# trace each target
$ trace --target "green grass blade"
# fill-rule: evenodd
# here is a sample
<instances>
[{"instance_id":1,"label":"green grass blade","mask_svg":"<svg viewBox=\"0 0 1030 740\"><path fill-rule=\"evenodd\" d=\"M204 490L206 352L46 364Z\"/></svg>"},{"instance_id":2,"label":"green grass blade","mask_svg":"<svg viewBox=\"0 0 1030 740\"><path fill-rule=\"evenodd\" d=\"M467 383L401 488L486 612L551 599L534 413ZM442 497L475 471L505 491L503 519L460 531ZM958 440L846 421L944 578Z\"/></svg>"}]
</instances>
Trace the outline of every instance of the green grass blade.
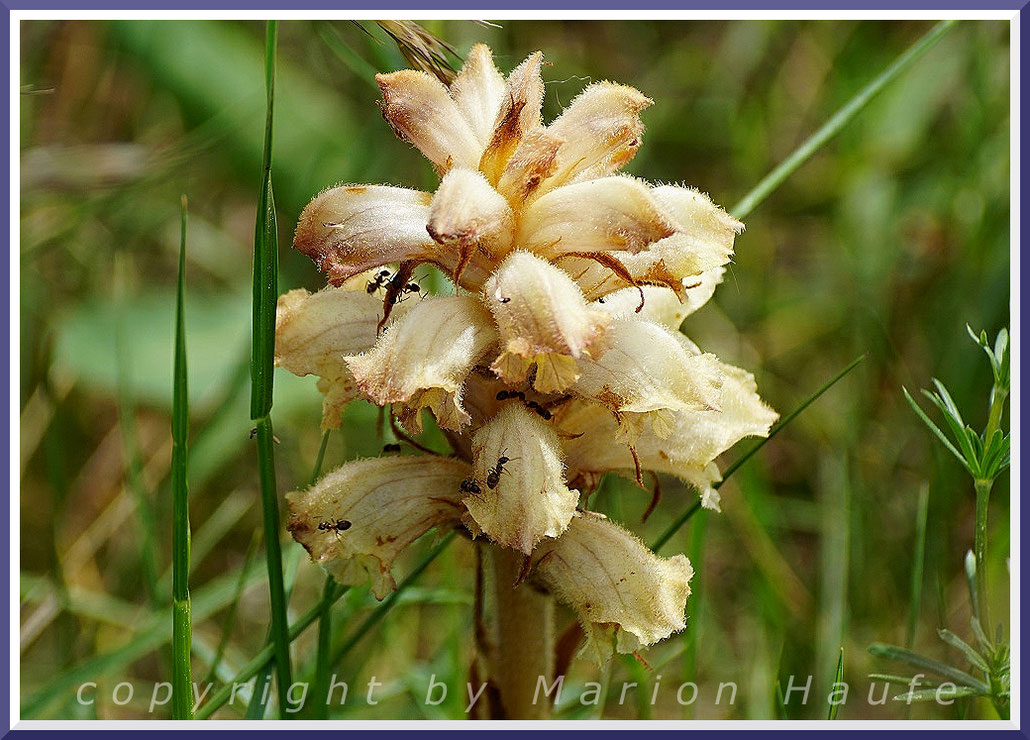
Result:
<instances>
[{"instance_id":1,"label":"green grass blade","mask_svg":"<svg viewBox=\"0 0 1030 740\"><path fill-rule=\"evenodd\" d=\"M316 653L315 677L313 684L313 696L318 697L328 696L330 663L332 628L332 615L329 606L332 602L337 586L331 576L327 576L324 587L322 600L326 605L319 618ZM318 700L313 703L312 719L326 719L328 715L328 702Z\"/></svg>"},{"instance_id":2,"label":"green grass blade","mask_svg":"<svg viewBox=\"0 0 1030 740\"><path fill-rule=\"evenodd\" d=\"M245 556L244 564L240 571L232 601L229 606L229 611L225 618L217 647L207 675L202 685L210 684L217 676L220 665L229 642L236 619L239 605L246 583L246 577L256 553L259 542L259 537L256 530Z\"/></svg>"},{"instance_id":3,"label":"green grass blade","mask_svg":"<svg viewBox=\"0 0 1030 740\"><path fill-rule=\"evenodd\" d=\"M789 720L781 683L777 681L776 685L775 702L775 706L777 714L777 718L781 720Z\"/></svg>"},{"instance_id":4,"label":"green grass blade","mask_svg":"<svg viewBox=\"0 0 1030 740\"><path fill-rule=\"evenodd\" d=\"M360 80L369 86L378 97L380 91L374 77L381 71L363 58L345 41L339 31L327 23L318 23L317 32L319 36L336 57Z\"/></svg>"},{"instance_id":5,"label":"green grass blade","mask_svg":"<svg viewBox=\"0 0 1030 740\"><path fill-rule=\"evenodd\" d=\"M232 684L237 683L245 683L262 671L274 658L274 645L268 644L251 659L237 674L232 681L227 683L198 709L196 719L204 719L208 718L228 701L232 693ZM290 641L297 639L320 615L328 606L337 601L347 592L348 588L337 588L328 604L323 600L311 608L292 625L289 630L289 637Z\"/></svg>"},{"instance_id":6,"label":"green grass blade","mask_svg":"<svg viewBox=\"0 0 1030 740\"><path fill-rule=\"evenodd\" d=\"M187 216L187 200L182 196L181 237L179 258L175 337L172 428L173 451L172 456L173 528L172 538L173 556L172 600L173 604L173 700L172 715L174 719L192 719L194 702L191 672L192 633L190 596L188 582L190 563L190 533L188 499L188 431L189 417L185 317L185 263Z\"/></svg>"},{"instance_id":7,"label":"green grass blade","mask_svg":"<svg viewBox=\"0 0 1030 740\"><path fill-rule=\"evenodd\" d=\"M770 440L797 417L809 406L855 368L866 358L864 354L855 359L822 386L771 429L769 435L758 442L729 466L723 474L723 479L715 484L714 488L718 489L749 459L755 454ZM674 534L693 516L701 509L701 502L697 502L669 526L655 542L652 549L656 552L669 541Z\"/></svg>"},{"instance_id":8,"label":"green grass blade","mask_svg":"<svg viewBox=\"0 0 1030 740\"><path fill-rule=\"evenodd\" d=\"M699 499L683 514L668 527L658 538L652 546L652 550L656 552L668 542L682 526L701 510L702 506Z\"/></svg>"},{"instance_id":9,"label":"green grass blade","mask_svg":"<svg viewBox=\"0 0 1030 740\"><path fill-rule=\"evenodd\" d=\"M938 42L958 21L940 21L929 32L892 62L882 73L872 80L831 117L828 121L807 139L785 160L775 168L735 205L730 212L735 218L742 219L748 215L823 146L846 126L877 94Z\"/></svg>"},{"instance_id":10,"label":"green grass blade","mask_svg":"<svg viewBox=\"0 0 1030 740\"><path fill-rule=\"evenodd\" d=\"M981 681L966 672L930 658L918 654L913 651L890 645L879 643L874 643L867 648L872 655L904 663L915 668L923 670L948 679L960 685L971 687L982 693L989 693L989 687Z\"/></svg>"},{"instance_id":11,"label":"green grass blade","mask_svg":"<svg viewBox=\"0 0 1030 740\"><path fill-rule=\"evenodd\" d=\"M835 676L834 683L831 689L830 695L832 696L836 693L837 687L843 684L844 672L844 648L841 646ZM843 702L831 703L829 709L827 719L834 720L838 717L840 708Z\"/></svg>"},{"instance_id":12,"label":"green grass blade","mask_svg":"<svg viewBox=\"0 0 1030 740\"><path fill-rule=\"evenodd\" d=\"M772 428L767 437L762 439L729 466L723 474L723 480L715 484L716 488L720 487L729 477L798 416L861 363L865 358L864 354L855 359L817 390Z\"/></svg>"},{"instance_id":13,"label":"green grass blade","mask_svg":"<svg viewBox=\"0 0 1030 740\"><path fill-rule=\"evenodd\" d=\"M925 547L927 528L929 488L925 483L920 490L917 507L916 522L916 533L910 577L910 602L905 646L910 649L914 642L922 595L922 588L925 558Z\"/></svg>"},{"instance_id":14,"label":"green grass blade","mask_svg":"<svg viewBox=\"0 0 1030 740\"><path fill-rule=\"evenodd\" d=\"M910 394L905 387L902 387L903 393L909 404L924 423L967 470L970 470L969 465L964 457L954 446L947 437L933 421L928 416Z\"/></svg>"},{"instance_id":15,"label":"green grass blade","mask_svg":"<svg viewBox=\"0 0 1030 740\"><path fill-rule=\"evenodd\" d=\"M268 706L267 692L271 683L274 666L273 662L269 661L254 682L254 686L245 715L245 719L264 719ZM297 574L297 568L300 564L300 551L296 551L290 554L291 565L285 571L294 575L284 584L284 600L288 604L290 595L293 590L294 579ZM322 436L321 446L319 446L314 468L311 473L312 486L318 478L322 463L325 458L325 449L329 444L329 432L325 432ZM329 605L325 605L322 614L328 611ZM270 642L271 630L266 638L266 642ZM331 576L326 580L332 580Z\"/></svg>"},{"instance_id":16,"label":"green grass blade","mask_svg":"<svg viewBox=\"0 0 1030 740\"><path fill-rule=\"evenodd\" d=\"M250 701L243 716L245 720L259 720L264 719L267 712L269 693L274 671L274 661L269 661L263 667L256 679Z\"/></svg>"},{"instance_id":17,"label":"green grass blade","mask_svg":"<svg viewBox=\"0 0 1030 740\"><path fill-rule=\"evenodd\" d=\"M329 683L329 657L331 649L332 616L329 607L337 586L331 575L327 575L324 586L322 600L326 607L319 617L314 688L314 696L327 696ZM314 486L320 475L331 431L326 431L323 435L320 447L309 483ZM313 705L312 718L317 719L326 719L328 715L328 703L317 701Z\"/></svg>"},{"instance_id":18,"label":"green grass blade","mask_svg":"<svg viewBox=\"0 0 1030 740\"><path fill-rule=\"evenodd\" d=\"M455 532L451 531L440 540L427 555L389 595L373 611L357 629L340 647L333 655L330 665L335 667L377 623L383 619L397 602L399 597L409 586L413 584L433 560L448 546L455 536Z\"/></svg>"},{"instance_id":19,"label":"green grass blade","mask_svg":"<svg viewBox=\"0 0 1030 740\"><path fill-rule=\"evenodd\" d=\"M317 482L321 472L330 436L331 431L325 431L323 435L309 482L312 487Z\"/></svg>"},{"instance_id":20,"label":"green grass blade","mask_svg":"<svg viewBox=\"0 0 1030 740\"><path fill-rule=\"evenodd\" d=\"M277 227L271 176L271 169L277 29L277 21L268 21L266 30L265 76L267 99L262 171L263 177L256 224L253 275L253 327L251 369L252 390L251 399L251 416L256 428L260 488L263 514L271 612L270 627L272 644L274 648L280 716L289 717L284 711L288 704L288 692L292 682L282 557L280 541L280 525L274 463L274 439L270 415L272 404L274 361L275 315L278 287L278 250Z\"/></svg>"},{"instance_id":21,"label":"green grass blade","mask_svg":"<svg viewBox=\"0 0 1030 740\"><path fill-rule=\"evenodd\" d=\"M277 30L277 21L268 21L266 33L265 74L267 95L261 189L256 219L253 279L253 332L251 366L252 387L251 402L251 418L256 420L266 416L272 411L275 327L275 313L278 288L278 236L271 171L275 87L274 89Z\"/></svg>"}]
</instances>

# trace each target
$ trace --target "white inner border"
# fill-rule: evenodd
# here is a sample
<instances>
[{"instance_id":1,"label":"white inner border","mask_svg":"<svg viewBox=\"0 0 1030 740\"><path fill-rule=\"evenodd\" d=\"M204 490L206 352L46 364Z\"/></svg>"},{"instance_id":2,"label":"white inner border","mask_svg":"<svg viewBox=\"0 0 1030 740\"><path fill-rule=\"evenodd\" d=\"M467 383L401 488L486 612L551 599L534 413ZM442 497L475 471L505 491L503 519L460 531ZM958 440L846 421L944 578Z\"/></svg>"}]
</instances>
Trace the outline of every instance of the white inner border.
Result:
<instances>
[{"instance_id":1,"label":"white inner border","mask_svg":"<svg viewBox=\"0 0 1030 740\"><path fill-rule=\"evenodd\" d=\"M330 10L224 10L140 11L118 10L30 10L10 10L10 268L9 302L11 375L10 398L10 582L10 729L165 729L178 728L282 730L286 728L334 730L349 729L445 729L462 730L547 728L575 730L600 729L762 729L847 730L922 729L1003 730L1020 729L1020 545L1019 534L1020 508L1020 296L1019 292L1020 238L1020 64L1019 11L1006 10L787 10L710 10L564 11L488 9L481 12L466 10L368 10L343 12ZM20 459L18 443L20 428L20 325L20 24L21 20L192 19L201 20L264 19L274 15L283 20L401 18L434 19L492 18L510 20L568 19L575 20L732 20L763 19L802 20L863 19L903 20L910 19L1010 20L1010 297L1011 370L1010 421L1012 444L1010 479L1010 637L1012 653L1011 721L893 720L757 720L543 721L472 722L464 720L347 720L331 721L231 720L185 724L171 720L79 721L18 720L20 707L19 580L20 528Z\"/></svg>"}]
</instances>

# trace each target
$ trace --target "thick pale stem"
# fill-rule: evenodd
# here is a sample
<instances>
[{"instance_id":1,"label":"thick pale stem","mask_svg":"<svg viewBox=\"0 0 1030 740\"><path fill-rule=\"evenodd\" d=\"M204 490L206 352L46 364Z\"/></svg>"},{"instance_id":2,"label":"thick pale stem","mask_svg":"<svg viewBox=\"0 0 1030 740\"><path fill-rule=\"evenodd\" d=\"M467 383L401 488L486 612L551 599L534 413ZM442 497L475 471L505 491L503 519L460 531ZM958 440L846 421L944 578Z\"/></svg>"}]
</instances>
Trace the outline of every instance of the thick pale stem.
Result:
<instances>
[{"instance_id":1,"label":"thick pale stem","mask_svg":"<svg viewBox=\"0 0 1030 740\"><path fill-rule=\"evenodd\" d=\"M488 577L488 594L484 606L490 612L485 619L492 643L488 647L487 661L490 682L496 687L501 706L493 708L494 718L519 719L545 719L550 716L555 694L545 696L553 681L554 662L553 599L525 583L513 588L521 568L521 556L513 551L493 546L485 546L483 554ZM544 683L538 693L538 683Z\"/></svg>"},{"instance_id":2,"label":"thick pale stem","mask_svg":"<svg viewBox=\"0 0 1030 740\"><path fill-rule=\"evenodd\" d=\"M976 562L976 576L977 598L980 614L978 615L983 628L990 636L992 628L989 621L989 615L987 595L986 550L988 510L990 494L993 484L992 480L975 480L976 500L976 511L974 541L974 554Z\"/></svg>"}]
</instances>

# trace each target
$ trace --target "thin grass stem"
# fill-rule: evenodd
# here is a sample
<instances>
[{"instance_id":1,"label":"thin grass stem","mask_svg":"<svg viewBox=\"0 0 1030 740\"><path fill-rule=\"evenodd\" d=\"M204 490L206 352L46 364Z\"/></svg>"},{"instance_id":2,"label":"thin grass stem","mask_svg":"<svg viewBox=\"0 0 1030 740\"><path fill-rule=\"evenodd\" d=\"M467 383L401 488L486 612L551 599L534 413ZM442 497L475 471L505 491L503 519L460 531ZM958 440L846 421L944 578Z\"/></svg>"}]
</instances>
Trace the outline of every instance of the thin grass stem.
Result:
<instances>
[{"instance_id":1,"label":"thin grass stem","mask_svg":"<svg viewBox=\"0 0 1030 740\"><path fill-rule=\"evenodd\" d=\"M456 535L453 531L443 537L398 586L396 590L380 604L369 618L360 626L352 639L347 641L335 655L331 665L335 665L374 624L381 620L396 602L398 596L407 590L435 558L439 556ZM244 683L258 674L274 656L273 645L266 645L234 678L211 697L196 713L196 719L204 719L209 717L229 700L232 692L232 684ZM346 593L349 587L338 587L330 593L324 593L321 601L312 607L289 628L289 640L293 641Z\"/></svg>"},{"instance_id":2,"label":"thin grass stem","mask_svg":"<svg viewBox=\"0 0 1030 740\"><path fill-rule=\"evenodd\" d=\"M278 251L277 224L271 175L277 29L277 21L268 21L266 28L265 77L267 98L262 169L263 175L256 222L253 276L253 325L251 371L251 418L256 428L259 475L271 609L270 636L274 650L280 717L290 717L284 711L288 704L288 692L292 682L282 556L280 541L280 523L274 461L274 437L270 415L272 404L274 362L275 314L278 289Z\"/></svg>"},{"instance_id":3,"label":"thin grass stem","mask_svg":"<svg viewBox=\"0 0 1030 740\"><path fill-rule=\"evenodd\" d=\"M925 35L897 58L879 75L872 80L831 117L828 121L807 139L765 177L729 211L735 218L742 219L748 215L823 146L838 133L882 90L939 41L958 21L946 20L938 23Z\"/></svg>"},{"instance_id":4,"label":"thin grass stem","mask_svg":"<svg viewBox=\"0 0 1030 740\"><path fill-rule=\"evenodd\" d=\"M225 618L219 640L207 677L202 685L206 685L212 682L216 677L230 639L238 611L239 605L246 583L246 578L260 539L256 530L246 553L243 566L240 571L233 597L229 607L229 611Z\"/></svg>"},{"instance_id":5,"label":"thin grass stem","mask_svg":"<svg viewBox=\"0 0 1030 740\"><path fill-rule=\"evenodd\" d=\"M206 702L199 708L196 714L196 719L207 719L228 701L232 694L233 685L247 682L264 669L274 658L274 648L273 644L268 644L260 651L234 676L232 681L225 684ZM312 607L291 625L288 633L290 641L297 639L320 615L328 606L337 601L345 594L348 588L339 588L332 594L330 603L323 600Z\"/></svg>"},{"instance_id":6,"label":"thin grass stem","mask_svg":"<svg viewBox=\"0 0 1030 740\"><path fill-rule=\"evenodd\" d=\"M431 562L448 546L455 536L455 532L451 531L440 540L427 555L403 580L373 611L357 629L340 647L333 655L330 665L335 666L348 654L373 627L385 617L396 603L401 594L418 579Z\"/></svg>"},{"instance_id":7,"label":"thin grass stem","mask_svg":"<svg viewBox=\"0 0 1030 740\"><path fill-rule=\"evenodd\" d=\"M319 617L314 687L314 697L327 695L329 683L329 655L331 650L332 616L329 603L337 587L332 575L327 575L324 584L322 601L327 605ZM320 475L331 431L327 431L323 434L320 447L309 483L314 486ZM328 702L315 701L312 715L314 719L326 719L328 715Z\"/></svg>"},{"instance_id":8,"label":"thin grass stem","mask_svg":"<svg viewBox=\"0 0 1030 740\"><path fill-rule=\"evenodd\" d=\"M180 251L179 256L173 377L172 454L173 527L172 537L173 559L172 595L173 609L173 659L172 682L173 688L172 715L174 719L192 719L194 702L191 672L191 654L192 640L191 603L188 582L190 563L190 541L188 477L188 434L189 416L185 316L185 263L187 220L187 202L185 194L182 198Z\"/></svg>"},{"instance_id":9,"label":"thin grass stem","mask_svg":"<svg viewBox=\"0 0 1030 740\"><path fill-rule=\"evenodd\" d=\"M975 529L974 534L974 554L976 561L976 573L977 603L979 607L977 616L982 626L990 634L991 627L989 613L987 595L988 590L986 567L987 529L990 492L993 486L993 480L985 479L976 479L974 484L976 495Z\"/></svg>"}]
</instances>

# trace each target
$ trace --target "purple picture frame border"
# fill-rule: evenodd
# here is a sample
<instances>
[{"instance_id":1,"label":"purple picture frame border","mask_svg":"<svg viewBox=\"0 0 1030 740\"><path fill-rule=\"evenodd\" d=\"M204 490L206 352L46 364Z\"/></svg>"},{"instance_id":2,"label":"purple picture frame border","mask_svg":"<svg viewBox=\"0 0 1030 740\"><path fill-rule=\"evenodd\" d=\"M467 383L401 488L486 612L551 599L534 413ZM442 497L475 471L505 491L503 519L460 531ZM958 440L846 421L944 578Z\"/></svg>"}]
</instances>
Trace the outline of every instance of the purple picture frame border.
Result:
<instances>
[{"instance_id":1,"label":"purple picture frame border","mask_svg":"<svg viewBox=\"0 0 1030 740\"><path fill-rule=\"evenodd\" d=\"M805 10L940 11L943 19L948 11L977 10L1021 10L1029 3L1019 0L987 0L972 7L968 0L908 0L902 4L879 1L831 3L797 0L774 3L751 0L730 0L726 3L641 0L632 4L633 11L719 10L728 12L746 10L788 11ZM257 0L246 2L222 0L217 5L190 0L175 2L161 0L143 9L139 2L108 0L88 4L59 0L44 3L23 1L0 3L8 13L8 28L2 39L2 54L5 79L10 79L10 27L14 22L11 10L53 10L58 18L61 11L92 10L160 11L165 10L279 10L283 3ZM112 732L140 732L136 730L87 729L31 730L11 730L9 677L10 651L10 603L2 611L2 667L0 671L0 738L10 736L41 738L60 738L70 732L99 740L103 740ZM943 731L950 737L981 735L983 730L967 729L904 730L879 728L871 722L869 729L843 729L834 732L853 738L875 735L880 740L895 736L924 740L938 740ZM531 0L521 0L517 10L563 11L607 11L628 8L625 2L578 2L564 0L558 4ZM685 731L694 736L718 733L719 737L749 737L754 731L781 740L793 740L799 730L761 730L719 729L675 730L657 729L646 731L649 737L682 735ZM301 0L293 4L291 11L322 10L337 12L351 10L384 10L378 3L342 3L323 0ZM412 10L427 14L432 10L470 10L484 8L483 2L420 3L412 0L389 3L391 10ZM251 735L252 730L203 728L191 723L181 728L147 730L167 734L189 733L192 738ZM533 731L570 738L596 740L597 730L581 730L570 724L570 729L542 729ZM1030 73L1025 57L1013 61L1020 65L1020 101L1030 100L1025 93ZM6 595L11 593L9 554L5 547L3 554L2 579ZM1002 739L1030 737L1025 730L999 730L990 732L990 737ZM368 734L406 733L410 731L394 729L375 730L356 729L345 731L349 737ZM419 737L452 738L455 730L418 730ZM294 733L298 730L283 727L259 730L263 738ZM0 531L7 532L10 526L10 508L0 506ZM5 142L10 140L10 95L7 95L4 120ZM3 370L4 388L10 387L12 357L8 348L8 361ZM1017 165L1021 176L1030 158L1027 148L1022 148ZM1030 594L1027 572L1020 568L1021 593ZM10 149L6 144L3 150L4 172L10 172ZM5 479L10 480L10 455L4 455L2 466ZM4 406L9 420L13 412L11 393L6 393ZM10 235L10 210L5 208L2 220L5 232ZM1019 525L1030 524L1030 505L1022 510ZM1017 21L1021 38L1025 39L1027 27L1021 12ZM4 324L5 347L10 348L10 316ZM1018 401L1021 413L1027 409L1021 393L1014 390L1013 399ZM3 191L9 204L11 196L9 178L4 178ZM10 261L5 259L1 270L10 282ZM1016 685L1025 708L1027 694L1020 681ZM490 16L503 17L506 5L491 10ZM8 450L15 440L10 438L10 429L4 429ZM1020 210L1029 199L1021 192ZM1024 325L1025 311L1020 311L1020 326ZM338 725L321 730L340 732ZM505 732L483 727L476 731ZM19 250L19 245L9 244L10 251ZM619 732L618 723L613 722L612 731ZM1013 486L1013 494L1018 496L1019 486ZM20 491L11 491L11 496L20 495ZM318 732L305 727L304 732ZM1023 239L1018 247L1022 253Z\"/></svg>"}]
</instances>

